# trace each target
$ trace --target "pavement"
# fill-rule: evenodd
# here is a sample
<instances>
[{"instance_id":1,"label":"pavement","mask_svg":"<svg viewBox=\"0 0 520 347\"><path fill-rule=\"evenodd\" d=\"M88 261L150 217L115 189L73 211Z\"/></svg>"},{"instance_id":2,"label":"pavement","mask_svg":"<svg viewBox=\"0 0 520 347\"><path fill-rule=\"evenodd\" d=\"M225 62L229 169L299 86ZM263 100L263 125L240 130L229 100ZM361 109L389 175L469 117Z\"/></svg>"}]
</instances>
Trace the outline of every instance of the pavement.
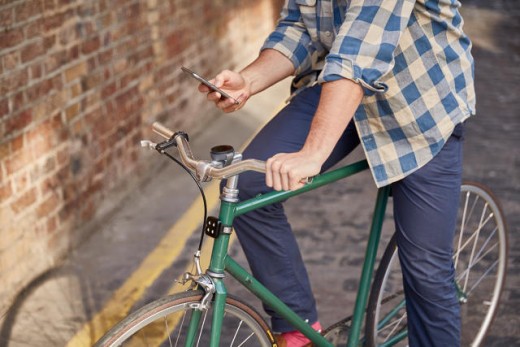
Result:
<instances>
[{"instance_id":1,"label":"pavement","mask_svg":"<svg viewBox=\"0 0 520 347\"><path fill-rule=\"evenodd\" d=\"M190 266L191 257L198 244L199 224L202 219L200 198L196 186L182 170L161 156L150 154L148 161L165 161L154 168L154 174L145 182L135 187L119 206L97 223L97 231L69 256L65 264L54 268L34 281L18 298L11 312L0 321L0 337L9 336L10 344L0 338L0 346L90 346L103 332L123 315L162 295L177 289L175 279ZM473 51L476 62L476 76L478 103L478 115L466 123L464 178L489 185L501 202L509 229L509 272L498 313L485 346L520 346L520 179L520 115L520 68L520 8L511 1L486 2L477 0L464 2L467 32L477 37ZM354 300L376 190L369 172L350 178L287 201L286 208L309 271L323 325L327 326L349 314ZM209 148L218 144L230 144L240 149L258 128L265 123L288 95L287 82L252 99L238 115L216 117L204 130L191 136L195 157L209 158ZM211 207L216 205L218 195L215 182L204 185ZM230 252L237 261L245 265L245 259L238 243L233 242ZM230 280L230 293L248 298L256 307L257 302ZM390 212L384 227L382 241L387 241L393 231ZM361 150L356 150L346 162L362 158Z\"/></svg>"}]
</instances>

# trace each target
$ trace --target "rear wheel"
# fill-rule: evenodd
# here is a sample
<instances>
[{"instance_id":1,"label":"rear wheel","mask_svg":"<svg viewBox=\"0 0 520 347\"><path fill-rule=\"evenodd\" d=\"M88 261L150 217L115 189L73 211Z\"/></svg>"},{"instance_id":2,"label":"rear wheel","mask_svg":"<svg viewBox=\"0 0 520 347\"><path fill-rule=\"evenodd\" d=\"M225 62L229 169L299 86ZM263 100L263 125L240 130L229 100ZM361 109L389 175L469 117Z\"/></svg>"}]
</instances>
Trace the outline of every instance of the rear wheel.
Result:
<instances>
[{"instance_id":1,"label":"rear wheel","mask_svg":"<svg viewBox=\"0 0 520 347\"><path fill-rule=\"evenodd\" d=\"M506 227L502 212L496 200L487 188L474 182L462 185L458 224L454 240L454 262L456 274L456 283L461 307L462 329L462 346L481 346L495 315L505 280L508 244ZM397 254L397 245L393 236L384 254L374 280L368 304L366 331L367 346L407 346L406 314L401 271Z\"/></svg>"},{"instance_id":2,"label":"rear wheel","mask_svg":"<svg viewBox=\"0 0 520 347\"><path fill-rule=\"evenodd\" d=\"M101 347L116 346L185 346L188 328L192 317L199 316L200 319L195 336L194 346L209 346L212 317L212 309L202 309L201 304L204 292L197 290L177 294L160 299L145 306L132 314L113 327L95 346ZM227 297L221 335L220 346L260 346L265 347L274 345L273 337L268 326L258 313L248 305L235 298Z\"/></svg>"}]
</instances>

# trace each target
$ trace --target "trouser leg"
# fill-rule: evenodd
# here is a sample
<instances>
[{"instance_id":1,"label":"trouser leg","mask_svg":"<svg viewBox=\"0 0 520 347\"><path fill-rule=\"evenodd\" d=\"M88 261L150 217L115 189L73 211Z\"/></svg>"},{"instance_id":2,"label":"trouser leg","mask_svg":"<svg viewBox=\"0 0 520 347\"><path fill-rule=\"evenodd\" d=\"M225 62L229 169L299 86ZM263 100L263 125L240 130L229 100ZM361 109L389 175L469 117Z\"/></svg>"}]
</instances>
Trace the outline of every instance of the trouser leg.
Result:
<instances>
[{"instance_id":1,"label":"trouser leg","mask_svg":"<svg viewBox=\"0 0 520 347\"><path fill-rule=\"evenodd\" d=\"M460 313L454 280L455 273L452 260L454 235L460 192L462 165L462 125L459 125L438 155L424 167L392 186L394 203L394 212L400 261L402 269L406 301L410 346L414 347L445 346L460 346Z\"/></svg>"},{"instance_id":2,"label":"trouser leg","mask_svg":"<svg viewBox=\"0 0 520 347\"><path fill-rule=\"evenodd\" d=\"M314 299L306 270L296 241L281 203L277 203L248 213L235 219L234 226L239 240L243 248L254 276L300 316L312 323L318 319ZM288 153L298 151L305 141L318 103L321 87L316 86L301 92L270 122L259 133L243 153L245 159L250 158L265 160L277 153L284 152ZM265 175L252 172L241 174L239 181L239 196L241 201L272 190L265 185ZM336 163L356 147L359 141L354 127L352 123L346 130L338 144L322 169L326 170ZM275 331L283 332L295 329L278 316L270 308L265 307L266 311L272 318L272 326Z\"/></svg>"}]
</instances>

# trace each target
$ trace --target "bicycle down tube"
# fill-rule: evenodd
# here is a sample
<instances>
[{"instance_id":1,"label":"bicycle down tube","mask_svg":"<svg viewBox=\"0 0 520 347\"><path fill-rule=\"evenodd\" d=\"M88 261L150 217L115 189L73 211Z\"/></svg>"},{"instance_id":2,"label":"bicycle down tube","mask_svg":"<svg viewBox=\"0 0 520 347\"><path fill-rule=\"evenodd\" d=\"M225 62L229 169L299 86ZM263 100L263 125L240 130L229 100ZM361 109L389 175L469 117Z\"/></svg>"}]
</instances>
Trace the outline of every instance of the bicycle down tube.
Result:
<instances>
[{"instance_id":1,"label":"bicycle down tube","mask_svg":"<svg viewBox=\"0 0 520 347\"><path fill-rule=\"evenodd\" d=\"M223 309L227 293L225 286L222 279L224 271L230 274L263 302L269 306L318 346L332 346L322 335L313 329L280 300L230 257L227 252L233 219L238 216L258 208L281 201L366 170L368 166L367 161L363 160L315 177L312 182L295 191L286 191L272 192L241 202L235 202L221 201L221 207L219 216L224 232L215 240L209 268L209 272L214 278L216 291L215 300L213 307L215 311L212 327L211 347L218 347L222 321ZM379 189L374 212L373 221L367 247L365 260L360 280L348 345L350 347L357 346L361 332L361 327L367 301L383 220L390 188L386 187Z\"/></svg>"}]
</instances>

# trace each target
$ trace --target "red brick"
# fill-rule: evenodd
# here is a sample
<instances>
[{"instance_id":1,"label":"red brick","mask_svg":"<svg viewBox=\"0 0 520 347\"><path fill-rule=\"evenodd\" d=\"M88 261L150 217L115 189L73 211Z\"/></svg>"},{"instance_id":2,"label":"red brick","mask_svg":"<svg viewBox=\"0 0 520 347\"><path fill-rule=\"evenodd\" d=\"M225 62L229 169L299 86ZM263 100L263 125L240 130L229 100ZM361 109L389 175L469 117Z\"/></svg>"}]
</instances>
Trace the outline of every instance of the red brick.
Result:
<instances>
[{"instance_id":1,"label":"red brick","mask_svg":"<svg viewBox=\"0 0 520 347\"><path fill-rule=\"evenodd\" d=\"M74 45L68 49L67 54L68 58L70 61L75 60L79 58L79 45Z\"/></svg>"},{"instance_id":2,"label":"red brick","mask_svg":"<svg viewBox=\"0 0 520 347\"><path fill-rule=\"evenodd\" d=\"M16 28L18 29L4 30L0 30L0 51L8 48L13 47L19 44L23 41L24 37L22 29Z\"/></svg>"},{"instance_id":3,"label":"red brick","mask_svg":"<svg viewBox=\"0 0 520 347\"><path fill-rule=\"evenodd\" d=\"M11 206L12 210L16 213L20 213L21 212L25 209L29 207L36 202L36 196L37 198L36 190L37 189L33 188L32 189L25 193L11 204Z\"/></svg>"},{"instance_id":4,"label":"red brick","mask_svg":"<svg viewBox=\"0 0 520 347\"><path fill-rule=\"evenodd\" d=\"M1 161L6 159L10 154L10 143L8 142L2 142L4 143L0 143L0 171L2 171Z\"/></svg>"},{"instance_id":5,"label":"red brick","mask_svg":"<svg viewBox=\"0 0 520 347\"><path fill-rule=\"evenodd\" d=\"M19 154L11 156L10 158L6 160L5 165L7 172L8 175L18 172L18 171L32 162L32 158L30 153L27 151L20 151Z\"/></svg>"},{"instance_id":6,"label":"red brick","mask_svg":"<svg viewBox=\"0 0 520 347\"><path fill-rule=\"evenodd\" d=\"M5 114L6 116L9 112L9 106L8 99L6 98L0 100L0 120Z\"/></svg>"},{"instance_id":7,"label":"red brick","mask_svg":"<svg viewBox=\"0 0 520 347\"><path fill-rule=\"evenodd\" d=\"M60 27L64 21L68 18L71 18L65 15L65 12L61 12L50 16L46 17L44 21L44 30L46 31L50 31L53 29Z\"/></svg>"},{"instance_id":8,"label":"red brick","mask_svg":"<svg viewBox=\"0 0 520 347\"><path fill-rule=\"evenodd\" d=\"M6 132L7 136L26 127L31 123L32 119L32 114L30 110L26 110L26 111L21 112L12 116L7 120L6 127Z\"/></svg>"},{"instance_id":9,"label":"red brick","mask_svg":"<svg viewBox=\"0 0 520 347\"><path fill-rule=\"evenodd\" d=\"M27 40L37 37L41 37L44 32L44 27L45 19L43 17L32 20L24 26L25 38Z\"/></svg>"},{"instance_id":10,"label":"red brick","mask_svg":"<svg viewBox=\"0 0 520 347\"><path fill-rule=\"evenodd\" d=\"M68 61L67 55L67 51L63 50L52 54L47 55L46 54L44 63L46 72L49 73L63 67L63 65L67 63Z\"/></svg>"},{"instance_id":11,"label":"red brick","mask_svg":"<svg viewBox=\"0 0 520 347\"><path fill-rule=\"evenodd\" d=\"M21 50L21 59L23 63L26 63L36 58L41 57L44 52L44 48L41 40L27 45Z\"/></svg>"},{"instance_id":12,"label":"red brick","mask_svg":"<svg viewBox=\"0 0 520 347\"><path fill-rule=\"evenodd\" d=\"M69 82L87 74L87 62L83 61L66 70L65 73L66 81Z\"/></svg>"},{"instance_id":13,"label":"red brick","mask_svg":"<svg viewBox=\"0 0 520 347\"><path fill-rule=\"evenodd\" d=\"M55 0L43 0L43 8L45 11L50 10L52 10L56 8L56 4L57 5Z\"/></svg>"},{"instance_id":14,"label":"red brick","mask_svg":"<svg viewBox=\"0 0 520 347\"><path fill-rule=\"evenodd\" d=\"M16 175L14 179L13 180L14 192L18 194L21 192L26 191L29 187L29 183L30 181L27 172L23 172L23 173Z\"/></svg>"},{"instance_id":15,"label":"red brick","mask_svg":"<svg viewBox=\"0 0 520 347\"><path fill-rule=\"evenodd\" d=\"M2 26L5 27L11 27L14 22L13 8L0 8L0 23L2 23Z\"/></svg>"},{"instance_id":16,"label":"red brick","mask_svg":"<svg viewBox=\"0 0 520 347\"><path fill-rule=\"evenodd\" d=\"M115 82L113 82L103 88L101 94L101 96L104 100L114 94L117 90L117 87Z\"/></svg>"},{"instance_id":17,"label":"red brick","mask_svg":"<svg viewBox=\"0 0 520 347\"><path fill-rule=\"evenodd\" d=\"M11 153L15 154L16 152L21 150L23 148L24 144L24 136L23 134L16 137L16 138L11 141Z\"/></svg>"},{"instance_id":18,"label":"red brick","mask_svg":"<svg viewBox=\"0 0 520 347\"><path fill-rule=\"evenodd\" d=\"M4 183L6 184L1 185L0 188L0 204L11 197L13 192L12 193L11 183L12 182L8 181Z\"/></svg>"},{"instance_id":19,"label":"red brick","mask_svg":"<svg viewBox=\"0 0 520 347\"><path fill-rule=\"evenodd\" d=\"M18 92L20 93L15 94L10 98L11 108L11 113L16 112L22 109L25 105L25 97L23 92Z\"/></svg>"},{"instance_id":20,"label":"red brick","mask_svg":"<svg viewBox=\"0 0 520 347\"><path fill-rule=\"evenodd\" d=\"M38 218L42 218L48 215L55 210L59 205L60 201L57 195L52 193L50 197L49 197L42 203L37 207L37 214Z\"/></svg>"},{"instance_id":21,"label":"red brick","mask_svg":"<svg viewBox=\"0 0 520 347\"><path fill-rule=\"evenodd\" d=\"M14 51L14 52L7 54L3 57L3 63L6 70L14 70L20 63L20 52L18 51Z\"/></svg>"},{"instance_id":22,"label":"red brick","mask_svg":"<svg viewBox=\"0 0 520 347\"><path fill-rule=\"evenodd\" d=\"M84 41L83 42L81 46L81 50L83 54L87 55L95 51L99 50L100 46L100 40L98 35L94 37Z\"/></svg>"},{"instance_id":23,"label":"red brick","mask_svg":"<svg viewBox=\"0 0 520 347\"><path fill-rule=\"evenodd\" d=\"M32 17L40 14L43 9L42 5L40 1L30 0L25 0L15 7L15 17L17 22L21 22L26 20Z\"/></svg>"},{"instance_id":24,"label":"red brick","mask_svg":"<svg viewBox=\"0 0 520 347\"><path fill-rule=\"evenodd\" d=\"M30 79L33 80L38 79L42 77L42 67L41 63L38 63L34 64L29 67L30 75Z\"/></svg>"},{"instance_id":25,"label":"red brick","mask_svg":"<svg viewBox=\"0 0 520 347\"><path fill-rule=\"evenodd\" d=\"M48 51L55 47L56 43L56 35L49 35L43 38L43 47L45 51Z\"/></svg>"},{"instance_id":26,"label":"red brick","mask_svg":"<svg viewBox=\"0 0 520 347\"><path fill-rule=\"evenodd\" d=\"M27 100L35 101L38 100L43 97L48 95L53 88L51 80L47 79L48 80L43 80L42 82L38 83L27 89L26 94Z\"/></svg>"},{"instance_id":27,"label":"red brick","mask_svg":"<svg viewBox=\"0 0 520 347\"><path fill-rule=\"evenodd\" d=\"M12 73L4 74L0 79L0 95L4 95L10 93L8 92L13 92L27 85L28 81L28 69L27 68L17 71L13 71Z\"/></svg>"},{"instance_id":28,"label":"red brick","mask_svg":"<svg viewBox=\"0 0 520 347\"><path fill-rule=\"evenodd\" d=\"M80 103L76 103L66 108L65 113L67 121L68 122L72 121L77 115L79 115L81 107L80 108Z\"/></svg>"},{"instance_id":29,"label":"red brick","mask_svg":"<svg viewBox=\"0 0 520 347\"><path fill-rule=\"evenodd\" d=\"M58 191L61 191L61 185L55 175L52 175L42 181L40 185L41 194L44 196L51 193Z\"/></svg>"}]
</instances>

